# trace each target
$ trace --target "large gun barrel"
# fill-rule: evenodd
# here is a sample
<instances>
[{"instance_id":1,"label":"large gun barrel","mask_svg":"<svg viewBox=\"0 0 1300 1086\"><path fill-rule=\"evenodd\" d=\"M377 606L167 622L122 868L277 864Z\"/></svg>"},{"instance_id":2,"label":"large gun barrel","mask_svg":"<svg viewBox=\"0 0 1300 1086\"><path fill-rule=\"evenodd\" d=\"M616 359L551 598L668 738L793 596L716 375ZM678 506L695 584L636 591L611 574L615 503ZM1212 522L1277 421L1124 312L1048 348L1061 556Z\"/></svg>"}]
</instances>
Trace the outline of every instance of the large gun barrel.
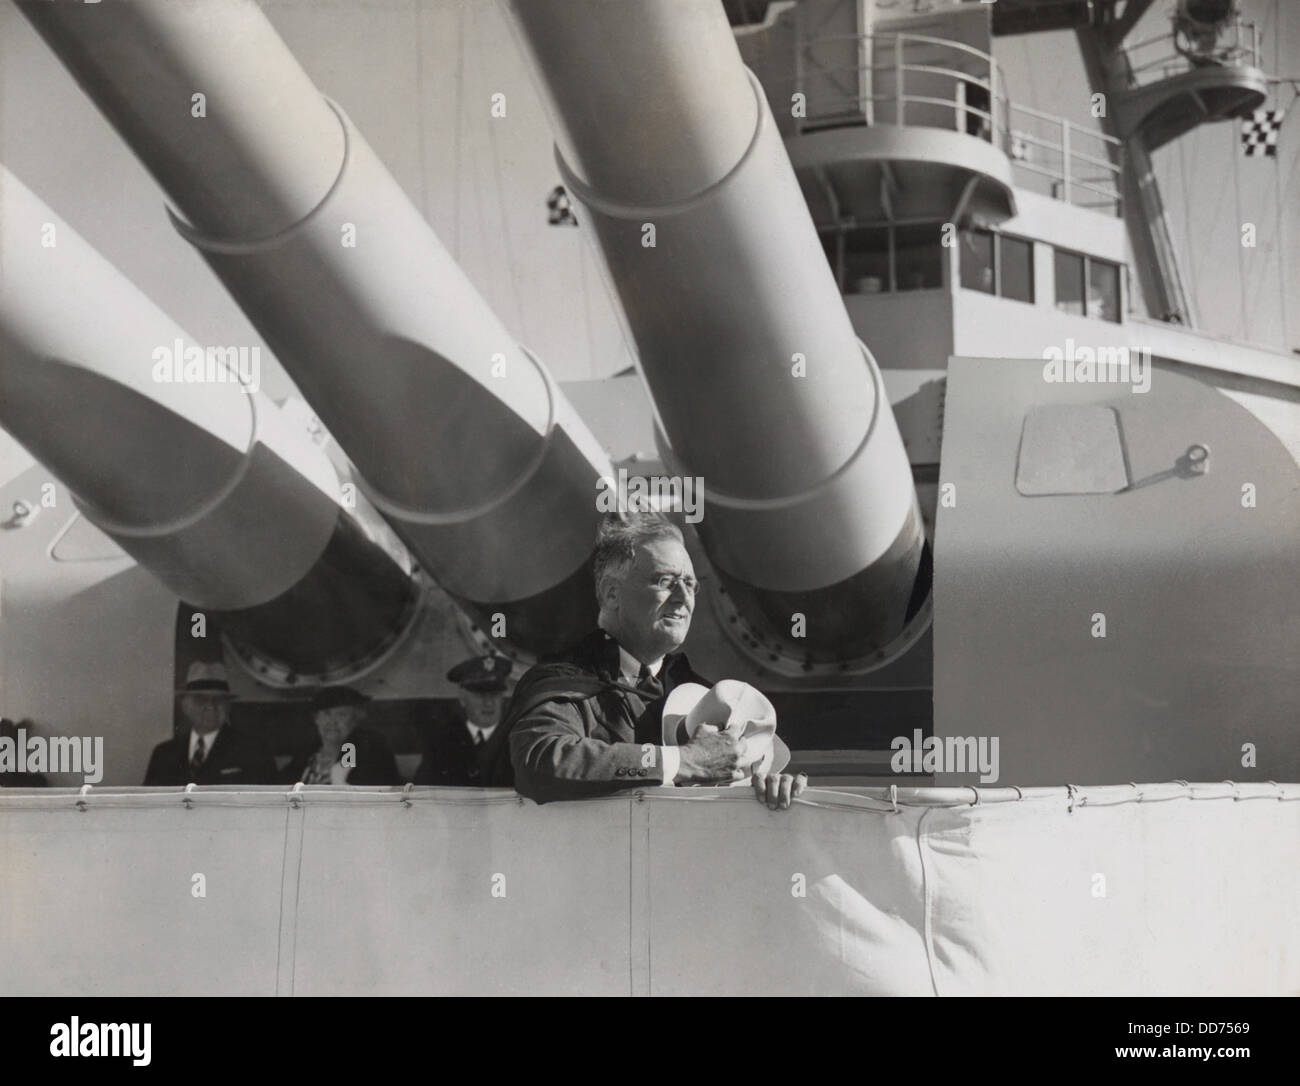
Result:
<instances>
[{"instance_id":1,"label":"large gun barrel","mask_svg":"<svg viewBox=\"0 0 1300 1086\"><path fill-rule=\"evenodd\" d=\"M558 649L595 624L588 563L596 534L598 481L611 473L607 458L540 364L515 342L354 127L314 86L253 0L109 1L93 5L20 2L19 7L171 197L179 231L199 248L358 469L366 494L450 595L521 649L538 652Z\"/></svg>"},{"instance_id":2,"label":"large gun barrel","mask_svg":"<svg viewBox=\"0 0 1300 1086\"><path fill-rule=\"evenodd\" d=\"M0 167L0 250L5 265L0 297L0 424L71 490L83 514L190 605L216 613L222 629L293 675L323 675L346 670L383 652L400 636L417 605L418 593L404 562L371 539L340 501L340 483L333 465L304 431L295 430L274 403L247 383L224 349L217 355L201 347L12 174Z\"/></svg>"},{"instance_id":3,"label":"large gun barrel","mask_svg":"<svg viewBox=\"0 0 1300 1086\"><path fill-rule=\"evenodd\" d=\"M855 336L761 88L744 66L721 5L711 0L650 0L630 5L591 0L508 0L504 6L538 78L552 118L562 176L592 223L658 415L662 453L678 473L704 479L705 508L698 528L708 555L753 632L752 640L810 663L873 657L898 637L924 591L924 530L904 449L874 361Z\"/></svg>"}]
</instances>

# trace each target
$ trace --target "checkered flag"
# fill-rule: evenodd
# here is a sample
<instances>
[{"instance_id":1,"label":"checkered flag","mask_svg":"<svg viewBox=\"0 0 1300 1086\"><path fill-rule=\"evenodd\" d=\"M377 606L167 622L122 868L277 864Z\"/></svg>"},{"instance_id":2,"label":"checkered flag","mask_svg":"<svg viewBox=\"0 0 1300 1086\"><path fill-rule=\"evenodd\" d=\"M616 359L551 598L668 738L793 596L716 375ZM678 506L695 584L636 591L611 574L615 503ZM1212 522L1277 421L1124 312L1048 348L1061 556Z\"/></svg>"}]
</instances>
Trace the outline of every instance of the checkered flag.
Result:
<instances>
[{"instance_id":1,"label":"checkered flag","mask_svg":"<svg viewBox=\"0 0 1300 1086\"><path fill-rule=\"evenodd\" d=\"M1255 111L1249 119L1245 120L1242 127L1242 143L1246 157L1253 156L1260 152L1269 157L1277 157L1277 147L1284 115L1282 110Z\"/></svg>"},{"instance_id":2,"label":"checkered flag","mask_svg":"<svg viewBox=\"0 0 1300 1086\"><path fill-rule=\"evenodd\" d=\"M548 224L553 226L562 225L578 226L578 221L572 210L571 204L566 189L561 185L555 187L548 196L547 202L548 214Z\"/></svg>"}]
</instances>

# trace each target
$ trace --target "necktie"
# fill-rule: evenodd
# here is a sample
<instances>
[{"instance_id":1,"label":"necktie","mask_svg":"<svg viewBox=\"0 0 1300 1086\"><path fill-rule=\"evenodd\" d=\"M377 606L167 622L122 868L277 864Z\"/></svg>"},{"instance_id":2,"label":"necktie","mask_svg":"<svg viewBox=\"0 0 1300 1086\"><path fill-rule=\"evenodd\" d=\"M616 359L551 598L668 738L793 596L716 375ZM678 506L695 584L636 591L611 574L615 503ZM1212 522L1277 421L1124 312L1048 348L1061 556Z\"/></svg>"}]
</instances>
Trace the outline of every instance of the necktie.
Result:
<instances>
[{"instance_id":1,"label":"necktie","mask_svg":"<svg viewBox=\"0 0 1300 1086\"><path fill-rule=\"evenodd\" d=\"M487 742L483 731L480 730L475 733L475 745L480 746Z\"/></svg>"},{"instance_id":2,"label":"necktie","mask_svg":"<svg viewBox=\"0 0 1300 1086\"><path fill-rule=\"evenodd\" d=\"M653 702L663 696L664 690L662 682L650 672L648 665L642 664L636 686L646 699Z\"/></svg>"},{"instance_id":3,"label":"necktie","mask_svg":"<svg viewBox=\"0 0 1300 1086\"><path fill-rule=\"evenodd\" d=\"M190 760L190 770L192 775L197 775L205 761L204 736L198 736L193 754Z\"/></svg>"}]
</instances>

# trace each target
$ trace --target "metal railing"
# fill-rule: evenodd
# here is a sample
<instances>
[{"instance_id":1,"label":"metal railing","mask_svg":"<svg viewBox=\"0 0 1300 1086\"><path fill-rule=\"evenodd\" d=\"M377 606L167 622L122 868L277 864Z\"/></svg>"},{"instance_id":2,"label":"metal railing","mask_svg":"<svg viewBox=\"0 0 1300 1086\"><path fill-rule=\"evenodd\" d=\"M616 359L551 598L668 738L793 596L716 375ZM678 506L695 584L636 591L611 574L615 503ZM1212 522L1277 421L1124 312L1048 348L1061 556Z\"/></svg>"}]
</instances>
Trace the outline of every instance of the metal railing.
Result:
<instances>
[{"instance_id":1,"label":"metal railing","mask_svg":"<svg viewBox=\"0 0 1300 1086\"><path fill-rule=\"evenodd\" d=\"M812 95L806 117L796 119L800 130L818 129L842 123L879 123L940 125L916 121L917 111L913 108L909 122L908 106L933 106L947 112L950 124L942 125L962 132L977 127L982 138L996 142L999 122L991 103L1005 101L999 89L1000 73L989 54L962 43L921 34L863 34L819 37L805 42L796 55L795 91ZM940 53L950 53L946 63L920 63L908 60L909 47L928 47ZM828 63L816 54L832 47L842 51L849 44L856 45L856 63ZM938 78L923 79L921 87L908 94L908 73L913 73L912 87L917 87L917 76ZM871 93L875 85L892 82L894 89L881 93ZM810 80L825 80L823 87L813 91ZM948 93L921 93L925 90Z\"/></svg>"},{"instance_id":2,"label":"metal railing","mask_svg":"<svg viewBox=\"0 0 1300 1086\"><path fill-rule=\"evenodd\" d=\"M1202 67L1258 67L1260 62L1260 36L1257 24L1237 18L1214 37L1196 41L1175 24L1174 30L1127 46L1124 51L1130 88L1170 78Z\"/></svg>"},{"instance_id":3,"label":"metal railing","mask_svg":"<svg viewBox=\"0 0 1300 1086\"><path fill-rule=\"evenodd\" d=\"M1120 213L1121 141L1055 115L1012 103L1005 93L1005 79L991 55L965 43L913 33L870 33L812 38L796 50L793 90L803 96L803 111L791 119L796 134L850 126L884 124L948 129L987 141L1009 156L1018 181L1065 202Z\"/></svg>"},{"instance_id":4,"label":"metal railing","mask_svg":"<svg viewBox=\"0 0 1300 1086\"><path fill-rule=\"evenodd\" d=\"M1012 102L1008 107L1013 123L1008 151L1014 168L1046 179L1052 197L1080 206L1111 210L1118 215L1121 206L1122 168L1122 143L1114 137L1088 129L1064 118Z\"/></svg>"}]
</instances>

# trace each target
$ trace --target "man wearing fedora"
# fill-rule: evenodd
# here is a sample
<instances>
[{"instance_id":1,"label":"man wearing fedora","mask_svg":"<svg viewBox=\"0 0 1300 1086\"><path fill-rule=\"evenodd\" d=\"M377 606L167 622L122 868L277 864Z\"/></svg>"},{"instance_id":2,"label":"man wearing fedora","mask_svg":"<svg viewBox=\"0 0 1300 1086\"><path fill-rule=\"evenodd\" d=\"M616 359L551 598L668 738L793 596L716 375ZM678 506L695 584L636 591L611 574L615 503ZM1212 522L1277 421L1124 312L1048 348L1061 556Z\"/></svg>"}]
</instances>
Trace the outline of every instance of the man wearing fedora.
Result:
<instances>
[{"instance_id":1,"label":"man wearing fedora","mask_svg":"<svg viewBox=\"0 0 1300 1086\"><path fill-rule=\"evenodd\" d=\"M177 786L193 783L201 785L244 785L277 783L274 760L268 747L258 739L231 727L229 723L229 708L234 695L229 686L224 666L219 662L196 661L190 665L184 686L176 692L182 714L189 726L174 737L159 744L153 749L144 780L144 786Z\"/></svg>"},{"instance_id":2,"label":"man wearing fedora","mask_svg":"<svg viewBox=\"0 0 1300 1086\"><path fill-rule=\"evenodd\" d=\"M773 809L785 809L806 784L806 777L782 773L790 753L775 741L775 715L771 713L771 727L754 727L749 720L731 719L730 708L748 709L758 702L745 696L712 697L704 709L724 714L706 722L680 715L669 736L664 733L664 709L674 689L692 683L702 695L711 685L694 673L680 648L689 630L698 586L681 531L659 513L612 515L601 525L593 561L600 627L572 649L529 670L520 681L505 721L517 791L538 802L591 797L629 788L752 781L758 799Z\"/></svg>"},{"instance_id":3,"label":"man wearing fedora","mask_svg":"<svg viewBox=\"0 0 1300 1086\"><path fill-rule=\"evenodd\" d=\"M418 768L413 783L420 785L498 787L513 787L513 776L505 730L500 725L512 662L502 656L492 654L469 658L447 672L447 680L457 685L463 719L436 722L433 728L428 749Z\"/></svg>"},{"instance_id":4,"label":"man wearing fedora","mask_svg":"<svg viewBox=\"0 0 1300 1086\"><path fill-rule=\"evenodd\" d=\"M320 688L311 699L310 710L316 733L316 745L292 759L282 779L288 783L394 786L403 784L392 749L382 735L365 726L370 698L347 685Z\"/></svg>"}]
</instances>

